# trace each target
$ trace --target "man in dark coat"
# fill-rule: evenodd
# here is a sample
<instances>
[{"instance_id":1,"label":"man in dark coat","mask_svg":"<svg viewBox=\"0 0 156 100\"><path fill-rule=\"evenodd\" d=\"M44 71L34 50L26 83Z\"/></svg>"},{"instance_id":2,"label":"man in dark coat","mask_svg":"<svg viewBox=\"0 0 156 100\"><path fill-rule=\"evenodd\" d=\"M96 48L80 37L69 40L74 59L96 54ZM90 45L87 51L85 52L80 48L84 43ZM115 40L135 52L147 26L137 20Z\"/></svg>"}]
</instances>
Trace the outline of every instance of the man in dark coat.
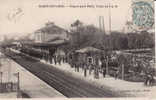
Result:
<instances>
[{"instance_id":1,"label":"man in dark coat","mask_svg":"<svg viewBox=\"0 0 156 100\"><path fill-rule=\"evenodd\" d=\"M146 75L145 81L145 85L149 85L151 75L149 75L151 74L147 72Z\"/></svg>"},{"instance_id":2,"label":"man in dark coat","mask_svg":"<svg viewBox=\"0 0 156 100\"><path fill-rule=\"evenodd\" d=\"M87 74L87 64L84 63L83 65L84 67L84 75L86 78Z\"/></svg>"},{"instance_id":3,"label":"man in dark coat","mask_svg":"<svg viewBox=\"0 0 156 100\"><path fill-rule=\"evenodd\" d=\"M57 58L55 54L54 56L54 60L55 66L57 63Z\"/></svg>"}]
</instances>

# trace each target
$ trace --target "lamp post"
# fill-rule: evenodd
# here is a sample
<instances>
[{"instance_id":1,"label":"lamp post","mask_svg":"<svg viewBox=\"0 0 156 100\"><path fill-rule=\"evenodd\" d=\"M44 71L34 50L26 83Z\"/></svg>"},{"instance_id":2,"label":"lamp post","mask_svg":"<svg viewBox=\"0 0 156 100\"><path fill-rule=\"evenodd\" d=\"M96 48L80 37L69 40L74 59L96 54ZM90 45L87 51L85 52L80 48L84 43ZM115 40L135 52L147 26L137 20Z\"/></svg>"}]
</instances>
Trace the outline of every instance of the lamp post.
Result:
<instances>
[{"instance_id":1,"label":"lamp post","mask_svg":"<svg viewBox=\"0 0 156 100\"><path fill-rule=\"evenodd\" d=\"M19 72L15 73L14 72L14 76L18 77L17 78L17 97L20 97L20 81L19 76Z\"/></svg>"}]
</instances>

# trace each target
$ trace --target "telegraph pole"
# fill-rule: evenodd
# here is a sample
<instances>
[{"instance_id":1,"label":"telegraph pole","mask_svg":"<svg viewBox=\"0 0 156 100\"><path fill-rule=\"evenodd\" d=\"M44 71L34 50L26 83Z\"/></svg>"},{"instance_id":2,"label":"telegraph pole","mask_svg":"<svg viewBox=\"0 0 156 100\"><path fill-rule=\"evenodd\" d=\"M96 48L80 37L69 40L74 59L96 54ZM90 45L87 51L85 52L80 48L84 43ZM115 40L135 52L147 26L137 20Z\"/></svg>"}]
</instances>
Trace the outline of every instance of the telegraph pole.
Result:
<instances>
[{"instance_id":1,"label":"telegraph pole","mask_svg":"<svg viewBox=\"0 0 156 100\"><path fill-rule=\"evenodd\" d=\"M110 2L109 4L109 31L111 35L111 13Z\"/></svg>"},{"instance_id":2,"label":"telegraph pole","mask_svg":"<svg viewBox=\"0 0 156 100\"><path fill-rule=\"evenodd\" d=\"M111 13L110 2L109 5L109 34L111 34ZM108 55L108 51L107 53L107 57L106 55L107 58L106 71L107 74L109 74L109 67L108 69L109 65L108 64L109 60ZM111 40L109 40L109 43L110 47L108 47L109 51L113 50L112 49L111 44Z\"/></svg>"},{"instance_id":3,"label":"telegraph pole","mask_svg":"<svg viewBox=\"0 0 156 100\"><path fill-rule=\"evenodd\" d=\"M99 24L100 32L102 30L101 27L101 16L99 16Z\"/></svg>"},{"instance_id":4,"label":"telegraph pole","mask_svg":"<svg viewBox=\"0 0 156 100\"><path fill-rule=\"evenodd\" d=\"M102 17L103 29L105 35L106 33L105 28L104 17Z\"/></svg>"},{"instance_id":5,"label":"telegraph pole","mask_svg":"<svg viewBox=\"0 0 156 100\"><path fill-rule=\"evenodd\" d=\"M104 32L105 35L105 28L104 21L104 17L103 16L99 16L99 26L100 30Z\"/></svg>"}]
</instances>

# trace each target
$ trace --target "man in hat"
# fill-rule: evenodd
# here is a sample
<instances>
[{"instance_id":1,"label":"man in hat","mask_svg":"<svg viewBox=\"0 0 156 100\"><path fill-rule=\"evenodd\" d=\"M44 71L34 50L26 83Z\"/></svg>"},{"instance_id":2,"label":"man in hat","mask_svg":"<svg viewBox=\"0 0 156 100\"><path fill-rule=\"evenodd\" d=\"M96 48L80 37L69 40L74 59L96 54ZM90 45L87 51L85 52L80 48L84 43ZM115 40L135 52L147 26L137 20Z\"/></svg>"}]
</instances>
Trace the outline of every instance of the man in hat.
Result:
<instances>
[{"instance_id":1,"label":"man in hat","mask_svg":"<svg viewBox=\"0 0 156 100\"><path fill-rule=\"evenodd\" d=\"M106 74L106 62L103 60L101 65L103 76L104 78Z\"/></svg>"}]
</instances>

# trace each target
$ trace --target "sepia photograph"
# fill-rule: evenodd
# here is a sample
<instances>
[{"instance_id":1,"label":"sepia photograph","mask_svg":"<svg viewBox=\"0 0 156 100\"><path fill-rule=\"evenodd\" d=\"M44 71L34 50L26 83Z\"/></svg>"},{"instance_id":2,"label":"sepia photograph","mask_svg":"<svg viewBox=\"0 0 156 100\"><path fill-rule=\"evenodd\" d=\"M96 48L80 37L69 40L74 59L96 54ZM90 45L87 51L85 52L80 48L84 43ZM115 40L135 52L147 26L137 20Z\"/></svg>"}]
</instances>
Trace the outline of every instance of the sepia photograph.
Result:
<instances>
[{"instance_id":1,"label":"sepia photograph","mask_svg":"<svg viewBox=\"0 0 156 100\"><path fill-rule=\"evenodd\" d=\"M155 53L155 11L154 0L0 0L0 99L13 98L90 98L156 98L155 91L156 93L156 76Z\"/></svg>"}]
</instances>

